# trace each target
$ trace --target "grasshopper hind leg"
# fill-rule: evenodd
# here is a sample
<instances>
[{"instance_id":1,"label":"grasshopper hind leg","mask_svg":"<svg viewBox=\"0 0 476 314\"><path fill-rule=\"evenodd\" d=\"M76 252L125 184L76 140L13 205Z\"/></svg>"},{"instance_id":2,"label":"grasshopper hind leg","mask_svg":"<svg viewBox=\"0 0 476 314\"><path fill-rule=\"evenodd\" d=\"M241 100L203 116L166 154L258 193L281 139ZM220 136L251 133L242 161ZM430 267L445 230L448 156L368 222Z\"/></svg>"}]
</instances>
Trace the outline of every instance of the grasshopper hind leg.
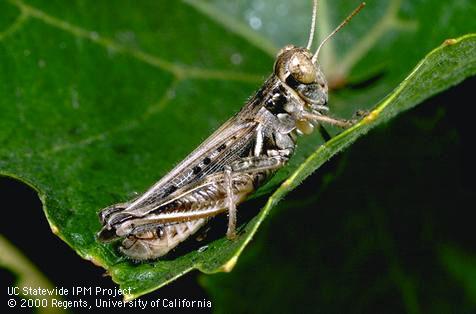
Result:
<instances>
[{"instance_id":1,"label":"grasshopper hind leg","mask_svg":"<svg viewBox=\"0 0 476 314\"><path fill-rule=\"evenodd\" d=\"M112 205L102 209L98 214L101 224L103 224L104 225L112 214L119 212L124 210L129 206L130 202L125 202L127 203L120 203Z\"/></svg>"},{"instance_id":2,"label":"grasshopper hind leg","mask_svg":"<svg viewBox=\"0 0 476 314\"><path fill-rule=\"evenodd\" d=\"M129 206L130 202L125 203L120 203L109 206L103 209L98 213L99 219L103 227L97 234L98 239L103 242L107 242L112 241L118 238L115 228L111 228L108 223L108 221L112 215L120 212L124 210Z\"/></svg>"}]
</instances>

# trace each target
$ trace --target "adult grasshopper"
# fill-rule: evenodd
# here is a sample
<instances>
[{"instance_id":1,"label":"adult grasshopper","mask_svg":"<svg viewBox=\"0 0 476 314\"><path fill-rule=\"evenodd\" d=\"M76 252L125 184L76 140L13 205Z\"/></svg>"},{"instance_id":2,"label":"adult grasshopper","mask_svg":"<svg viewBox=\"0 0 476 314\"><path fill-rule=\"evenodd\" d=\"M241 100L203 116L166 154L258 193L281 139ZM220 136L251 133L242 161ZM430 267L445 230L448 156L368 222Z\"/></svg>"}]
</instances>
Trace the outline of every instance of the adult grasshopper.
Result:
<instances>
[{"instance_id":1,"label":"adult grasshopper","mask_svg":"<svg viewBox=\"0 0 476 314\"><path fill-rule=\"evenodd\" d=\"M232 239L236 236L236 206L287 163L295 150L298 135L311 133L316 124L330 124L345 128L352 125L352 121L338 119L328 116L328 84L317 61L321 47L354 16L362 9L365 3L360 4L337 28L322 41L314 53L310 51L313 41L318 0L314 0L311 29L306 49L289 45L279 51L274 67L274 72L256 93L235 116L226 122L203 143L171 171L141 196L127 203L116 204L102 209L98 215L103 226L97 236L100 241L105 242L122 238L121 252L134 259L141 260L154 259L164 255L197 231L211 218L223 212L228 212L228 221L227 238Z\"/></svg>"}]
</instances>

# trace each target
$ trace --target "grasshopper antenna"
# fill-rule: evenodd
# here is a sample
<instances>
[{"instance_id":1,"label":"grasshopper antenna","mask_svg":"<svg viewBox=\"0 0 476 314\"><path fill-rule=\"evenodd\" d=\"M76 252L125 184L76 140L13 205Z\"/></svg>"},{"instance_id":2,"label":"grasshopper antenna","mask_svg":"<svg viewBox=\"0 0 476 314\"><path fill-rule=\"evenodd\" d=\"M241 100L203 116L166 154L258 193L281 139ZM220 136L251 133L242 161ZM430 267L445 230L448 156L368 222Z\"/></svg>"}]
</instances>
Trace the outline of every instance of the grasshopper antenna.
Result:
<instances>
[{"instance_id":1,"label":"grasshopper antenna","mask_svg":"<svg viewBox=\"0 0 476 314\"><path fill-rule=\"evenodd\" d=\"M313 3L313 9L312 16L311 27L309 37L306 48L308 51L311 48L314 37L315 30L316 26L317 6L317 0L314 0Z\"/></svg>"},{"instance_id":2,"label":"grasshopper antenna","mask_svg":"<svg viewBox=\"0 0 476 314\"><path fill-rule=\"evenodd\" d=\"M317 60L320 51L323 45L334 35L347 24L348 24L350 20L364 8L366 4L367 3L363 2L348 16L347 16L345 20L325 38L322 41L318 47L314 55L313 56L312 61L314 64Z\"/></svg>"}]
</instances>

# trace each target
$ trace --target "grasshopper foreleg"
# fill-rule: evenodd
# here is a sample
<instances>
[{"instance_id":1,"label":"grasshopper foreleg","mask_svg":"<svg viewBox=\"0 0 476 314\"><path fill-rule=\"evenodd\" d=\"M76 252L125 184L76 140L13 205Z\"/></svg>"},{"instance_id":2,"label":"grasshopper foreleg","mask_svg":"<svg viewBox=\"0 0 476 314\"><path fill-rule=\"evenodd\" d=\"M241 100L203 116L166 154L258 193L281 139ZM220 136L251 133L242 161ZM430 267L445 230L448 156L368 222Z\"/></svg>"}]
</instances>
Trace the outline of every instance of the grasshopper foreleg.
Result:
<instances>
[{"instance_id":1,"label":"grasshopper foreleg","mask_svg":"<svg viewBox=\"0 0 476 314\"><path fill-rule=\"evenodd\" d=\"M332 125L342 128L348 128L354 125L357 121L358 120L351 120L341 119L330 117L326 115L322 115L305 112L303 114L302 112L302 117L309 120Z\"/></svg>"}]
</instances>

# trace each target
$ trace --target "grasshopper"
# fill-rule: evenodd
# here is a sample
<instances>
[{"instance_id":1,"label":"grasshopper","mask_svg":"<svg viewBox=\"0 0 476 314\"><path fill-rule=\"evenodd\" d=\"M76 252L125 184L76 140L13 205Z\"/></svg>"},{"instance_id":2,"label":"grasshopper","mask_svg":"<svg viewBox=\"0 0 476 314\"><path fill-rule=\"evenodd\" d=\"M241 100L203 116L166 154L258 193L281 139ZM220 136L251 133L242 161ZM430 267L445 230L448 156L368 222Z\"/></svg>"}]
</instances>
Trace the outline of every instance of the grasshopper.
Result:
<instances>
[{"instance_id":1,"label":"grasshopper","mask_svg":"<svg viewBox=\"0 0 476 314\"><path fill-rule=\"evenodd\" d=\"M227 121L185 159L141 196L128 202L112 205L101 210L99 214L100 221L103 226L97 235L98 241L105 242L123 239L119 250L128 257L138 260L146 260L155 259L166 254L187 238L195 233L213 217L224 212L228 213L227 238L232 239L236 237L237 206L241 202L288 162L295 150L298 135L311 133L316 125L329 124L345 128L352 125L353 121L332 118L328 114L328 85L317 59L320 51L325 42L345 25L355 15L362 9L365 3L359 6L330 34L322 41L314 53L310 51L313 41L318 0L314 0L311 30L306 48L289 45L279 51L274 67L274 72L256 93L237 114Z\"/></svg>"}]
</instances>

